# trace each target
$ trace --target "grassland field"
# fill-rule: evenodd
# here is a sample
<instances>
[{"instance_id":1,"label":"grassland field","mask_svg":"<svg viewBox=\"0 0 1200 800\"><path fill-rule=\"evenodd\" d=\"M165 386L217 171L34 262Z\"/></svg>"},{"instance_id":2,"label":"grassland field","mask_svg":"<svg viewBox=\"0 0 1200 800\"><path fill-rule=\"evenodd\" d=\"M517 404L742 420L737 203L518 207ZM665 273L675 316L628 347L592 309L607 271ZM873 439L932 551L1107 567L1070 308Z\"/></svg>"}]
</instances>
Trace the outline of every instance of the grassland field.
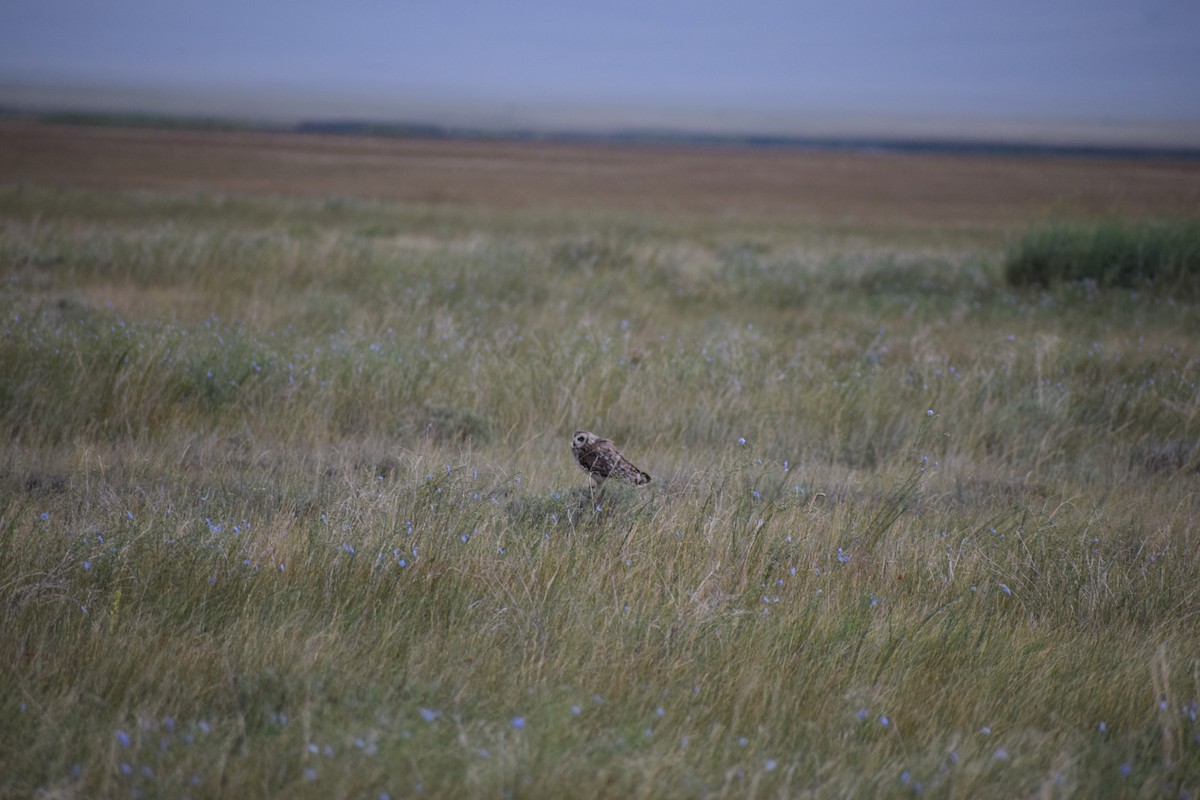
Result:
<instances>
[{"instance_id":1,"label":"grassland field","mask_svg":"<svg viewBox=\"0 0 1200 800\"><path fill-rule=\"evenodd\" d=\"M1194 226L1200 219L1200 163L402 140L245 133L131 131L3 123L0 137L0 798L730 797L1197 797L1200 785L1200 294L1184 283L1065 280L1014 286L1005 265L1028 230L1048 223ZM570 434L579 427L610 437L654 481L595 492L570 456Z\"/></svg>"}]
</instances>

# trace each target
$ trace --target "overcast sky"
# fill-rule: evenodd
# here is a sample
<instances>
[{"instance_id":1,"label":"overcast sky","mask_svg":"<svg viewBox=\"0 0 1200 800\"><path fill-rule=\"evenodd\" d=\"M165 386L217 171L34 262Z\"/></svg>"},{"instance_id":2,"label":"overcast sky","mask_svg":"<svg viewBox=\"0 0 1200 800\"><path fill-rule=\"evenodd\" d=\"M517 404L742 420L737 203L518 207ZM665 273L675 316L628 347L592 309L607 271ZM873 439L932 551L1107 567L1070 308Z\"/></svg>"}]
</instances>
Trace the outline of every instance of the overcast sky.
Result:
<instances>
[{"instance_id":1,"label":"overcast sky","mask_svg":"<svg viewBox=\"0 0 1200 800\"><path fill-rule=\"evenodd\" d=\"M616 124L785 127L799 120L871 118L1023 120L1054 119L1098 123L1200 123L1200 0L1013 0L980 4L962 0L746 0L739 2L624 0L554 0L395 2L372 0L262 2L244 0L7 0L0 7L0 102L27 97L18 90L31 84L136 89L174 106L193 104L197 110L244 113L257 102L265 113L312 117L357 114L398 119L444 115L453 122L475 115L508 123L611 119ZM95 102L132 102L126 96L95 91L80 96Z\"/></svg>"}]
</instances>

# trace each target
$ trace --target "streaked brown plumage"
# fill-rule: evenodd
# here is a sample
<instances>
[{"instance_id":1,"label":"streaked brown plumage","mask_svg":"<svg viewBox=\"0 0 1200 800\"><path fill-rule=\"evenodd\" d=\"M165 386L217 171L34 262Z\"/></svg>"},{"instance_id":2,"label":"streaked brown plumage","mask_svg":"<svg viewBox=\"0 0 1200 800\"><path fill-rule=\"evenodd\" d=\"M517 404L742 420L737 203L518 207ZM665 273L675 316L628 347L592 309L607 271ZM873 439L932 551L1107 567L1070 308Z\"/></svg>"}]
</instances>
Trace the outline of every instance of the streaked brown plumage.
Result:
<instances>
[{"instance_id":1,"label":"streaked brown plumage","mask_svg":"<svg viewBox=\"0 0 1200 800\"><path fill-rule=\"evenodd\" d=\"M574 433L572 443L573 453L579 466L589 473L598 488L608 477L616 477L637 485L649 483L652 478L623 457L610 440L597 436L589 431L579 430Z\"/></svg>"}]
</instances>

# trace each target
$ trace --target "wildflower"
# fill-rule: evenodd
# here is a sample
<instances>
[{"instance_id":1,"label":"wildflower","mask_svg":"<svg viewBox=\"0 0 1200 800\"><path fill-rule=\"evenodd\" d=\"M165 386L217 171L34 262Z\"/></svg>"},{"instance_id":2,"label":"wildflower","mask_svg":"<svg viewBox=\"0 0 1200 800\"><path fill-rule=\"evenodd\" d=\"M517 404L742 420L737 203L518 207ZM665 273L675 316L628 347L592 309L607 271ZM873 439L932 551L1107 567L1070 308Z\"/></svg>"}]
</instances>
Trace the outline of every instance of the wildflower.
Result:
<instances>
[{"instance_id":1,"label":"wildflower","mask_svg":"<svg viewBox=\"0 0 1200 800\"><path fill-rule=\"evenodd\" d=\"M926 416L932 417L934 414L935 413L933 409L928 409L926 412Z\"/></svg>"},{"instance_id":2,"label":"wildflower","mask_svg":"<svg viewBox=\"0 0 1200 800\"><path fill-rule=\"evenodd\" d=\"M1006 595L1012 596L1012 590L1005 584L1001 582L1000 587Z\"/></svg>"},{"instance_id":3,"label":"wildflower","mask_svg":"<svg viewBox=\"0 0 1200 800\"><path fill-rule=\"evenodd\" d=\"M526 724L525 717L517 716L512 719L512 727L519 729L524 728Z\"/></svg>"},{"instance_id":4,"label":"wildflower","mask_svg":"<svg viewBox=\"0 0 1200 800\"><path fill-rule=\"evenodd\" d=\"M124 747L129 747L131 743L130 737L125 730L121 729L116 732L116 737L119 743Z\"/></svg>"},{"instance_id":5,"label":"wildflower","mask_svg":"<svg viewBox=\"0 0 1200 800\"><path fill-rule=\"evenodd\" d=\"M578 705L573 705L571 708L571 714L576 717L581 716L581 707Z\"/></svg>"},{"instance_id":6,"label":"wildflower","mask_svg":"<svg viewBox=\"0 0 1200 800\"><path fill-rule=\"evenodd\" d=\"M48 512L41 512L40 517L41 520L44 521L48 520L49 516Z\"/></svg>"},{"instance_id":7,"label":"wildflower","mask_svg":"<svg viewBox=\"0 0 1200 800\"><path fill-rule=\"evenodd\" d=\"M318 775L315 769L309 768L305 768L304 773L303 773L306 780L311 781L315 781Z\"/></svg>"},{"instance_id":8,"label":"wildflower","mask_svg":"<svg viewBox=\"0 0 1200 800\"><path fill-rule=\"evenodd\" d=\"M768 759L764 765L764 771L770 772L775 770L777 766L777 762L773 759Z\"/></svg>"},{"instance_id":9,"label":"wildflower","mask_svg":"<svg viewBox=\"0 0 1200 800\"><path fill-rule=\"evenodd\" d=\"M885 715L881 715L879 719L881 726L885 727L889 726L890 722L889 718Z\"/></svg>"},{"instance_id":10,"label":"wildflower","mask_svg":"<svg viewBox=\"0 0 1200 800\"><path fill-rule=\"evenodd\" d=\"M738 445L743 447L746 443L746 439L741 437L737 440Z\"/></svg>"},{"instance_id":11,"label":"wildflower","mask_svg":"<svg viewBox=\"0 0 1200 800\"><path fill-rule=\"evenodd\" d=\"M1130 775L1131 771L1131 765L1127 762L1121 764L1120 769L1120 774L1122 778L1126 778Z\"/></svg>"},{"instance_id":12,"label":"wildflower","mask_svg":"<svg viewBox=\"0 0 1200 800\"><path fill-rule=\"evenodd\" d=\"M992 731L991 727L985 725L980 729L980 733L986 736L990 735Z\"/></svg>"},{"instance_id":13,"label":"wildflower","mask_svg":"<svg viewBox=\"0 0 1200 800\"><path fill-rule=\"evenodd\" d=\"M1100 721L1098 725L1098 730L1102 733L1107 732L1107 725L1105 721Z\"/></svg>"},{"instance_id":14,"label":"wildflower","mask_svg":"<svg viewBox=\"0 0 1200 800\"><path fill-rule=\"evenodd\" d=\"M661 717L665 716L665 709L660 706L655 711L656 716Z\"/></svg>"},{"instance_id":15,"label":"wildflower","mask_svg":"<svg viewBox=\"0 0 1200 800\"><path fill-rule=\"evenodd\" d=\"M859 709L856 715L860 721L865 720L868 716L868 711L865 707Z\"/></svg>"},{"instance_id":16,"label":"wildflower","mask_svg":"<svg viewBox=\"0 0 1200 800\"><path fill-rule=\"evenodd\" d=\"M423 707L418 709L420 716L427 722L431 723L443 715L440 711L424 708Z\"/></svg>"},{"instance_id":17,"label":"wildflower","mask_svg":"<svg viewBox=\"0 0 1200 800\"><path fill-rule=\"evenodd\" d=\"M994 752L994 760L1008 760L1009 755L1006 749L1002 748L997 748Z\"/></svg>"}]
</instances>

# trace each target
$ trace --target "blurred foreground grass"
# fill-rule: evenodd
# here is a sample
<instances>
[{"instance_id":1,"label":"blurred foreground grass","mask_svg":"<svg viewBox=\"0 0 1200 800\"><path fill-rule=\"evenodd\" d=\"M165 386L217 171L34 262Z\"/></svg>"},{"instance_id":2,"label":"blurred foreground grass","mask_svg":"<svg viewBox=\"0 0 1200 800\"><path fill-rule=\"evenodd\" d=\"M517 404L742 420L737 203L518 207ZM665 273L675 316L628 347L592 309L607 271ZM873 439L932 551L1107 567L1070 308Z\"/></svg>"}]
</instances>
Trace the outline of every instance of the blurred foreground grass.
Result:
<instances>
[{"instance_id":1,"label":"blurred foreground grass","mask_svg":"<svg viewBox=\"0 0 1200 800\"><path fill-rule=\"evenodd\" d=\"M1055 281L1047 291L1009 288L996 242L935 233L898 242L861 233L593 214L442 210L371 203L22 189L0 189L0 421L6 437L0 467L0 795L65 797L746 796L1194 796L1200 786L1200 576L1197 493L1200 482L1200 306L1165 290ZM569 434L581 426L609 436L655 479L645 491L615 485L596 498L570 457Z\"/></svg>"}]
</instances>

